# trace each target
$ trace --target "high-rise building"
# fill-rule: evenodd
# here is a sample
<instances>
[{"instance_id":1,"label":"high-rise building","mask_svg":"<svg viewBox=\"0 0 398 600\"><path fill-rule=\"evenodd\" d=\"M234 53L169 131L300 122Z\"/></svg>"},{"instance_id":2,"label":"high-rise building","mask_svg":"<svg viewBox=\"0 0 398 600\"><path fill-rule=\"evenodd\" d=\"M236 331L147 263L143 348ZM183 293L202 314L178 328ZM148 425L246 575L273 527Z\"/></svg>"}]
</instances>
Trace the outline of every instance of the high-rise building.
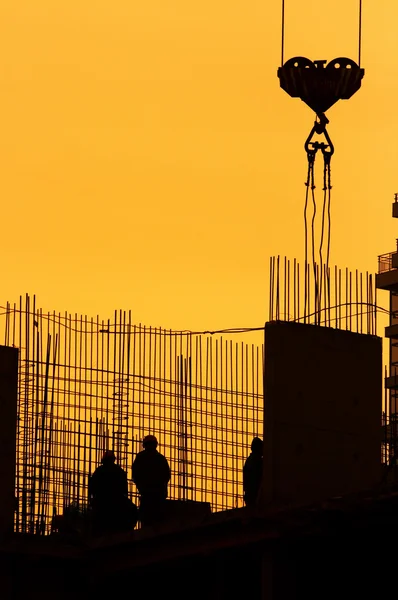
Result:
<instances>
[{"instance_id":1,"label":"high-rise building","mask_svg":"<svg viewBox=\"0 0 398 600\"><path fill-rule=\"evenodd\" d=\"M389 448L390 460L395 454L395 448L398 437L397 425L398 423L398 238L397 241L397 248L393 251L379 256L378 261L378 273L376 276L376 288L389 292L389 323L385 330L385 336L389 341L389 367L385 379L385 386L387 395L387 401L383 417L385 426L386 444ZM398 193L396 193L392 207L392 214L393 218L398 218Z\"/></svg>"}]
</instances>

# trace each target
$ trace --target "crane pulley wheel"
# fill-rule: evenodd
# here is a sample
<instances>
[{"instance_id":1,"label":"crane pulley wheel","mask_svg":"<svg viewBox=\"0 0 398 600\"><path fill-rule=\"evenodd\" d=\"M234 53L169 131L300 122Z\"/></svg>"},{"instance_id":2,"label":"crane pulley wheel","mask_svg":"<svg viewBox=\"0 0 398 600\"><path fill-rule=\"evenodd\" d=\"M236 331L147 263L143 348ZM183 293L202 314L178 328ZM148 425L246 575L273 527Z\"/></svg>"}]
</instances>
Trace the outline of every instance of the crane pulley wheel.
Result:
<instances>
[{"instance_id":1,"label":"crane pulley wheel","mask_svg":"<svg viewBox=\"0 0 398 600\"><path fill-rule=\"evenodd\" d=\"M342 57L334 59L327 64L324 60L312 61L304 57L293 57L277 70L281 88L291 96L299 98L304 102L318 115L323 114L339 100L351 98L361 87L361 81L364 75L364 69L360 68L352 59Z\"/></svg>"}]
</instances>

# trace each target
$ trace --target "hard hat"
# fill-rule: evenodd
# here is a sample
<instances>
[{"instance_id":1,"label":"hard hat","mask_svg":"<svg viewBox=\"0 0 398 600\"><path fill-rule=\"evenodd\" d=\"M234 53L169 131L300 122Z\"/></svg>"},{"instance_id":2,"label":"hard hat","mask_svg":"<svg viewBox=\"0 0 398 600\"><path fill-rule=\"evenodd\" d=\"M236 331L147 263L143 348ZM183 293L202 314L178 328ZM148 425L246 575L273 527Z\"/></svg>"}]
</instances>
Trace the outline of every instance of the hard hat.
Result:
<instances>
[{"instance_id":1,"label":"hard hat","mask_svg":"<svg viewBox=\"0 0 398 600\"><path fill-rule=\"evenodd\" d=\"M254 437L251 444L251 450L254 451L259 451L263 449L263 441L258 437Z\"/></svg>"},{"instance_id":2,"label":"hard hat","mask_svg":"<svg viewBox=\"0 0 398 600\"><path fill-rule=\"evenodd\" d=\"M103 455L102 460L102 462L110 460L115 461L116 459L114 452L111 450L106 450Z\"/></svg>"},{"instance_id":3,"label":"hard hat","mask_svg":"<svg viewBox=\"0 0 398 600\"><path fill-rule=\"evenodd\" d=\"M157 446L158 442L156 437L153 435L148 435L144 437L143 441L143 445L145 448L145 445L150 444L155 444L153 445Z\"/></svg>"}]
</instances>

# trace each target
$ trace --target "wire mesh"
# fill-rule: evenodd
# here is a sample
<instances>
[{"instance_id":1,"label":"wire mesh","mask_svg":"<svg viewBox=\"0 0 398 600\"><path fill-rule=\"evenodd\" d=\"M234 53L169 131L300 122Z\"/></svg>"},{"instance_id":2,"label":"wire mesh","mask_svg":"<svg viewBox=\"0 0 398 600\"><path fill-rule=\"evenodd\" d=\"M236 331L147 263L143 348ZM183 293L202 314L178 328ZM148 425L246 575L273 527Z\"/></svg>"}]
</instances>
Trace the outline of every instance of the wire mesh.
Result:
<instances>
[{"instance_id":1,"label":"wire mesh","mask_svg":"<svg viewBox=\"0 0 398 600\"><path fill-rule=\"evenodd\" d=\"M242 470L253 436L262 435L263 419L263 345L226 340L220 335L179 332L133 324L131 311L115 311L113 318L105 321L84 316L44 312L36 306L36 298L28 295L17 304L6 304L0 324L5 345L20 348L16 474L17 509L15 519L15 531L43 534L50 533L52 518L71 505L84 508L87 502L87 479L99 463L104 449L113 448L119 463L127 472L131 498L137 500L137 491L131 479L131 466L144 436L150 432L158 437L160 450L168 459L172 473L169 491L169 498L211 502L214 512L243 505Z\"/></svg>"}]
</instances>

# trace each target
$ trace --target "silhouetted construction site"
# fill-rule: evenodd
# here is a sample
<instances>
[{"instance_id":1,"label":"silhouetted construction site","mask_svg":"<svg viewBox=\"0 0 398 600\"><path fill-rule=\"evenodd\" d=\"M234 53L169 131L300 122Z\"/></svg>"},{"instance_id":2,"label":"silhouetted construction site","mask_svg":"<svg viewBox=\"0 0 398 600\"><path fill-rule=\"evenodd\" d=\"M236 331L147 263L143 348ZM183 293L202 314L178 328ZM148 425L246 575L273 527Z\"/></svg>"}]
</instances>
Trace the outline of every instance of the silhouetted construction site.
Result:
<instances>
[{"instance_id":1,"label":"silhouetted construction site","mask_svg":"<svg viewBox=\"0 0 398 600\"><path fill-rule=\"evenodd\" d=\"M18 403L17 460L17 496L16 531L50 533L52 516L62 513L65 507L72 504L83 509L87 504L87 481L107 448L114 448L119 464L128 472L131 497L138 495L131 481L131 465L145 435L150 432L158 437L163 452L168 458L172 472L170 495L171 499L194 500L211 503L213 511L242 506L241 466L253 436L261 434L263 406L262 383L263 346L224 339L221 335L200 334L172 331L133 324L131 311L116 311L113 319L105 321L79 316L44 313L35 306L35 299L27 296L16 306L7 305L2 317L5 328L5 345L20 348Z\"/></svg>"},{"instance_id":2,"label":"silhouetted construction site","mask_svg":"<svg viewBox=\"0 0 398 600\"><path fill-rule=\"evenodd\" d=\"M380 256L377 276L330 267L331 223L331 159L335 150L327 129L326 111L338 101L350 99L360 88L364 72L361 66L362 4L359 0L358 63L342 56L329 62L296 56L284 62L285 4L282 0L282 57L278 75L282 90L306 103L317 117L304 145L308 161L304 211L304 269L297 262L275 256L270 262L269 321L254 327L207 331L174 331L135 324L133 312L117 310L110 320L43 311L32 296L2 307L0 330L5 345L0 347L0 437L2 444L0 511L0 587L7 598L80 598L125 595L128 587L150 599L164 596L179 599L259 598L266 599L383 596L394 586L395 551L387 545L398 535L397 439L398 352L398 251ZM123 496L140 504L141 528L109 529L106 534L89 527L92 514L106 515L88 501L88 481L101 459L118 473ZM151 521L149 495L143 484L138 495L137 456L141 449L156 451L157 440L162 453L162 482L170 511ZM384 332L389 341L389 368L385 370L384 391L379 314L390 321ZM314 162L319 151L323 158L323 201L317 208ZM73 511L87 526L61 527L62 519ZM249 464L256 465L257 481L248 494L242 477L250 478ZM388 310L379 305L375 289L387 290L391 296ZM392 215L398 218L398 198L396 194ZM316 221L320 215L319 240L316 244ZM142 519L145 492L148 512Z\"/></svg>"},{"instance_id":3,"label":"silhouetted construction site","mask_svg":"<svg viewBox=\"0 0 398 600\"><path fill-rule=\"evenodd\" d=\"M128 474L130 496L136 502L137 491L131 479L132 463L147 432L156 435L171 467L170 499L208 502L214 512L243 506L242 469L252 438L263 434L264 327L218 332L173 331L134 324L131 311L115 311L113 319L103 320L74 315L44 312L36 304L36 299L26 296L17 304L6 303L1 318L5 345L19 349L18 406L15 531L24 533L49 534L52 528L53 518L72 506L81 512L87 510L88 480L107 448L114 449L118 462ZM372 275L323 268L322 278L318 268L300 271L299 262L275 257L270 262L270 320L309 323L374 335L377 328L377 299ZM259 343L246 343L248 336Z\"/></svg>"},{"instance_id":4,"label":"silhouetted construction site","mask_svg":"<svg viewBox=\"0 0 398 600\"><path fill-rule=\"evenodd\" d=\"M272 556L273 585L279 589L308 587L305 564L315 564L320 579L327 566L317 563L320 547L325 558L332 552L329 535L356 536L345 524L350 510L361 511L364 499L375 493L393 445L382 440L381 339L376 336L378 312L389 312L377 306L374 276L329 269L323 273L324 294L320 294L319 268L300 270L298 263L276 258L270 262L270 321L261 327L213 332L176 332L134 324L131 312L116 311L112 321L44 312L37 307L35 298L23 297L18 305L6 304L1 319L7 354L18 354L18 375L15 379L17 411L15 511L4 501L4 530L11 517L16 534L1 550L7 575L2 575L19 597L35 589L36 597L50 597L56 587L60 598L103 593L121 594L130 580L141 590L151 581L152 598L161 592L183 598L194 577L196 581L193 598L237 597L245 594L262 598L270 583L266 556ZM155 527L146 527L113 537L92 538L88 529L66 536L54 529L54 519L72 506L84 516L87 508L87 482L106 448L114 448L118 461L128 474L129 497L136 501L137 491L131 477L132 462L146 434L155 434L172 470L168 501L177 507L174 517ZM261 492L255 507L243 507L242 469L254 435L264 438L264 460ZM2 436L12 449L12 411L3 409ZM204 511L184 516L183 505L210 503L212 513ZM19 556L26 578L11 577L15 556ZM286 561L293 565L292 551L295 555L291 581L284 576ZM376 510L360 521L359 527L380 516ZM295 541L306 535L305 548L298 552ZM325 514L334 527L325 526ZM363 548L355 546L359 558ZM4 366L0 380L5 383Z\"/></svg>"}]
</instances>

